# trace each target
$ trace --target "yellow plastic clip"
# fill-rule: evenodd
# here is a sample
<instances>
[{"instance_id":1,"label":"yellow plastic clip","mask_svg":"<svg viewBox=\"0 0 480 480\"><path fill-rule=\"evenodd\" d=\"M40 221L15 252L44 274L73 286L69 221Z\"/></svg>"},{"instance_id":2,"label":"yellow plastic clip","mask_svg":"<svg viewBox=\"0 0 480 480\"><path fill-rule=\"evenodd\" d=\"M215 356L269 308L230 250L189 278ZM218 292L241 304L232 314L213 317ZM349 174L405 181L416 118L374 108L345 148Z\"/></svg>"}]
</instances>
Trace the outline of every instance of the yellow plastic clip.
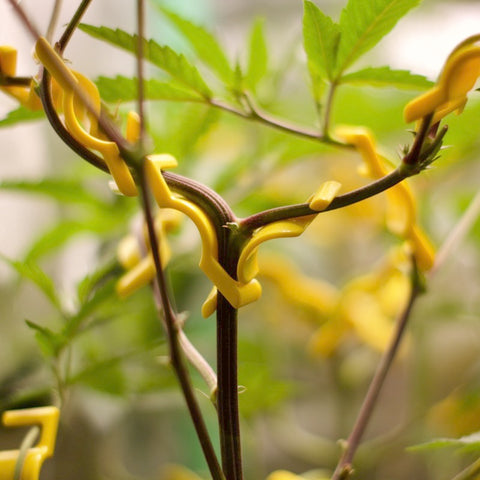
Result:
<instances>
[{"instance_id":1,"label":"yellow plastic clip","mask_svg":"<svg viewBox=\"0 0 480 480\"><path fill-rule=\"evenodd\" d=\"M88 79L82 75L71 71L44 37L40 37L35 46L37 57L54 78L63 90L63 100L62 104L65 118L65 125L74 138L88 148L100 152L121 193L127 196L134 196L138 193L132 176L126 164L120 155L119 149L115 143L98 137L98 127L96 116L85 113L85 107L75 94L74 87L82 88L86 96L97 113L100 114L100 98L97 87ZM88 117L90 124L90 131L85 130L78 117Z\"/></svg>"},{"instance_id":2,"label":"yellow plastic clip","mask_svg":"<svg viewBox=\"0 0 480 480\"><path fill-rule=\"evenodd\" d=\"M1 86L0 89L20 102L22 105L31 110L42 110L42 105L40 99L36 94L34 88L34 81L32 80L29 86L21 86L15 85L5 86ZM17 51L14 47L8 46L0 46L0 73L5 76L9 77L13 77L16 75L17 55Z\"/></svg>"},{"instance_id":3,"label":"yellow plastic clip","mask_svg":"<svg viewBox=\"0 0 480 480\"><path fill-rule=\"evenodd\" d=\"M59 417L59 410L55 407L40 407L28 409L7 411L3 414L2 420L4 425L8 427L39 425L41 426L41 432L40 437L36 445L28 450L23 465L21 477L22 480L38 480L41 468L45 459L53 455L54 450ZM0 451L0 480L13 480L15 472L15 468L19 457L20 450L9 450L5 451Z\"/></svg>"},{"instance_id":4,"label":"yellow plastic clip","mask_svg":"<svg viewBox=\"0 0 480 480\"><path fill-rule=\"evenodd\" d=\"M310 224L316 216L316 214L275 222L260 228L255 231L250 239L243 247L239 259L237 273L239 281L246 283L255 277L259 270L258 265L257 254L259 245L269 240L279 238L295 237L301 235ZM332 202L341 186L341 184L335 181L327 181L321 185L317 192L308 199L310 209L320 212L325 209Z\"/></svg>"},{"instance_id":5,"label":"yellow plastic clip","mask_svg":"<svg viewBox=\"0 0 480 480\"><path fill-rule=\"evenodd\" d=\"M326 209L330 204L336 196L341 187L341 183L334 181L328 181L323 183L320 187L309 199L309 207L313 210L320 212Z\"/></svg>"},{"instance_id":6,"label":"yellow plastic clip","mask_svg":"<svg viewBox=\"0 0 480 480\"><path fill-rule=\"evenodd\" d=\"M386 220L387 226L392 233L403 237L410 242L420 269L428 270L433 266L434 258L434 250L429 241L416 223L416 208L413 194L407 183L403 181L387 190L387 209ZM341 139L355 146L361 155L367 168L365 174L373 178L378 179L388 174L390 170L385 166L386 160L377 153L375 142L372 134L368 129L361 127L338 127L335 132Z\"/></svg>"},{"instance_id":7,"label":"yellow plastic clip","mask_svg":"<svg viewBox=\"0 0 480 480\"><path fill-rule=\"evenodd\" d=\"M185 214L192 220L199 231L202 243L202 252L199 264L201 269L233 307L239 308L258 299L261 293L261 286L255 279L245 283L234 280L223 268L218 261L218 248L215 230L210 220L203 210L180 195L171 192L162 175L161 169L176 166L176 160L170 155L165 155L148 156L145 167L146 174L152 191L159 206L165 208L173 208ZM212 311L207 309L201 309L204 316Z\"/></svg>"},{"instance_id":8,"label":"yellow plastic clip","mask_svg":"<svg viewBox=\"0 0 480 480\"><path fill-rule=\"evenodd\" d=\"M117 292L120 297L126 297L141 287L152 281L155 275L155 266L151 250L151 246L148 241L148 236L145 231L144 236L145 249L148 249L147 255L143 256L141 251L142 249L137 238L133 235L124 238L118 246L117 255L121 264L129 271L119 279L116 287ZM155 221L155 228L159 242L159 251L163 268L167 265L171 257L171 250L167 240L167 232L174 228L178 225L179 218L176 211L165 209L161 209L156 216Z\"/></svg>"},{"instance_id":9,"label":"yellow plastic clip","mask_svg":"<svg viewBox=\"0 0 480 480\"><path fill-rule=\"evenodd\" d=\"M462 111L467 100L467 94L474 86L480 74L480 48L478 44L480 40L480 34L468 38L457 46L448 57L436 85L428 91L408 103L404 110L404 117L406 122L418 120L429 114L434 113L433 123L437 123L447 114L455 110L459 113Z\"/></svg>"}]
</instances>

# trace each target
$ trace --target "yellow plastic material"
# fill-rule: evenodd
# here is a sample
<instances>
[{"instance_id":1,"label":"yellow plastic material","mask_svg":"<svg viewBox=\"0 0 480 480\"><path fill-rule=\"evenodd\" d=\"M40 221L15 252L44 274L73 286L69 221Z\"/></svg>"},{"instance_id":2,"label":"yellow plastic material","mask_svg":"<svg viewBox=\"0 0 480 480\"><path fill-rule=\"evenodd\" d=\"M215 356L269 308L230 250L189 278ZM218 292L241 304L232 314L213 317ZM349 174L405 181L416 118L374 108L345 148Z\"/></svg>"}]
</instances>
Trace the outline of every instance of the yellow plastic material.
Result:
<instances>
[{"instance_id":1,"label":"yellow plastic material","mask_svg":"<svg viewBox=\"0 0 480 480\"><path fill-rule=\"evenodd\" d=\"M199 231L202 243L202 252L199 265L202 270L234 308L239 308L258 299L261 294L260 284L255 280L244 283L233 279L218 262L218 248L215 230L210 220L201 208L179 195L171 192L162 175L160 170L176 165L175 159L170 155L156 155L147 157L145 170L150 187L159 206L165 208L173 208L187 215L194 223Z\"/></svg>"},{"instance_id":2,"label":"yellow plastic material","mask_svg":"<svg viewBox=\"0 0 480 480\"><path fill-rule=\"evenodd\" d=\"M8 427L40 425L41 429L40 437L36 445L28 450L23 465L21 476L21 480L38 480L41 468L45 460L53 455L54 450L59 418L59 410L55 407L41 407L29 409L6 411L3 415L2 420L4 425ZM14 474L20 451L18 450L8 450L6 451L0 451L0 480L14 480Z\"/></svg>"},{"instance_id":3,"label":"yellow plastic material","mask_svg":"<svg viewBox=\"0 0 480 480\"><path fill-rule=\"evenodd\" d=\"M120 243L117 250L117 256L120 262L128 271L119 280L116 286L116 289L119 296L125 298L136 290L152 281L155 276L156 271L147 232L144 233L144 249L148 249L147 255L143 256L141 251L142 249L137 238L133 235L125 237ZM156 216L155 221L155 229L159 243L159 250L162 266L165 267L168 263L171 257L171 250L167 238L167 233L178 225L179 219L177 212L167 209L161 209Z\"/></svg>"},{"instance_id":4,"label":"yellow plastic material","mask_svg":"<svg viewBox=\"0 0 480 480\"><path fill-rule=\"evenodd\" d=\"M327 181L322 184L317 191L309 200L309 207L313 210L320 212L326 209L330 204L336 196L341 187L341 183L334 181Z\"/></svg>"},{"instance_id":5,"label":"yellow plastic material","mask_svg":"<svg viewBox=\"0 0 480 480\"><path fill-rule=\"evenodd\" d=\"M434 259L434 250L431 244L416 222L416 210L414 196L408 185L404 181L387 190L387 208L386 221L389 231L406 239L412 247L419 268L423 271L427 271L433 267ZM368 129L361 127L338 127L335 134L345 141L355 146L361 155L366 167L365 175L377 179L381 178L389 173L385 160L377 153L375 142L372 134Z\"/></svg>"},{"instance_id":6,"label":"yellow plastic material","mask_svg":"<svg viewBox=\"0 0 480 480\"><path fill-rule=\"evenodd\" d=\"M315 215L311 215L272 223L260 228L254 232L252 236L242 249L238 262L237 273L238 279L242 282L246 283L255 277L259 270L257 257L258 247L263 243L269 240L274 239L292 237L296 237L302 234L315 217Z\"/></svg>"},{"instance_id":7,"label":"yellow plastic material","mask_svg":"<svg viewBox=\"0 0 480 480\"><path fill-rule=\"evenodd\" d=\"M411 286L406 269L409 260L404 250L399 248L393 250L379 269L349 282L341 291L337 304L326 322L315 332L309 343L309 349L312 354L328 357L336 352L349 333L353 334L362 342L380 352L384 352L390 342L394 326L394 320L400 310L405 307Z\"/></svg>"},{"instance_id":8,"label":"yellow plastic material","mask_svg":"<svg viewBox=\"0 0 480 480\"><path fill-rule=\"evenodd\" d=\"M273 472L265 479L268 480L302 480L302 477L285 470L278 470Z\"/></svg>"},{"instance_id":9,"label":"yellow plastic material","mask_svg":"<svg viewBox=\"0 0 480 480\"><path fill-rule=\"evenodd\" d=\"M309 311L313 312L316 320L322 320L330 317L336 307L339 297L339 292L334 286L320 279L315 278L311 278L303 274L293 262L282 255L278 255L273 253L264 253L259 257L260 278L269 280L277 286L281 292L283 297L291 303Z\"/></svg>"},{"instance_id":10,"label":"yellow plastic material","mask_svg":"<svg viewBox=\"0 0 480 480\"><path fill-rule=\"evenodd\" d=\"M453 111L461 112L467 100L467 94L474 86L480 74L480 35L475 35L460 43L452 52L447 59L436 85L428 91L408 103L404 110L404 117L406 122L411 122L422 118L429 114L434 113L433 123L440 121L444 116Z\"/></svg>"},{"instance_id":11,"label":"yellow plastic material","mask_svg":"<svg viewBox=\"0 0 480 480\"><path fill-rule=\"evenodd\" d=\"M76 98L75 88L81 88L97 115L99 115L101 105L99 93L95 85L88 79L82 75L71 71L64 63L62 59L44 37L40 37L36 44L35 49L38 58L63 90L63 99L62 104L65 120L65 126L74 138L88 148L101 154L120 192L127 196L136 196L138 192L135 183L126 163L122 159L117 145L113 142L99 137L97 117L86 111L82 101ZM81 123L87 119L91 127L88 132Z\"/></svg>"},{"instance_id":12,"label":"yellow plastic material","mask_svg":"<svg viewBox=\"0 0 480 480\"><path fill-rule=\"evenodd\" d=\"M32 79L30 86L20 86L16 85L4 86L0 86L0 89L20 102L22 105L31 110L38 110L42 109L42 105L40 99L36 94L34 90L34 83ZM9 77L13 77L16 75L17 55L17 51L14 47L8 46L0 46L0 73L5 76Z\"/></svg>"}]
</instances>

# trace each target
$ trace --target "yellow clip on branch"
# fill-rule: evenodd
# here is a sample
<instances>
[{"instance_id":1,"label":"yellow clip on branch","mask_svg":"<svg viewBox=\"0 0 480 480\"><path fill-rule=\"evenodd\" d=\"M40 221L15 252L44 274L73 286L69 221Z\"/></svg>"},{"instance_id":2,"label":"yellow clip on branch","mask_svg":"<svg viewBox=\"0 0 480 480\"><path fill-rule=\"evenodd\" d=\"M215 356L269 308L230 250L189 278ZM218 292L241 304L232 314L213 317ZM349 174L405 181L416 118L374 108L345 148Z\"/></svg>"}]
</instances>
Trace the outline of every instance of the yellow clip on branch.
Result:
<instances>
[{"instance_id":1,"label":"yellow clip on branch","mask_svg":"<svg viewBox=\"0 0 480 480\"><path fill-rule=\"evenodd\" d=\"M99 152L102 156L120 191L127 196L137 196L137 190L132 176L126 164L120 155L118 147L114 142L99 138L97 117L100 113L101 102L97 88L91 81L82 75L71 71L44 37L40 37L35 46L37 57L60 86L63 91L63 99L62 104L65 120L65 126L74 138L88 148ZM75 86L82 89L96 115L86 113L84 103L76 98ZM85 130L78 117L87 117L90 124L90 131Z\"/></svg>"},{"instance_id":2,"label":"yellow clip on branch","mask_svg":"<svg viewBox=\"0 0 480 480\"><path fill-rule=\"evenodd\" d=\"M22 105L31 110L42 110L42 105L40 99L36 94L34 90L34 82L32 79L30 86L8 85L0 86L0 89L17 100ZM14 47L8 46L0 46L0 74L5 77L15 77L16 73L17 57L17 51Z\"/></svg>"},{"instance_id":3,"label":"yellow clip on branch","mask_svg":"<svg viewBox=\"0 0 480 480\"><path fill-rule=\"evenodd\" d=\"M194 223L199 231L202 243L202 252L199 266L233 307L239 308L258 299L261 293L261 286L255 279L246 283L242 283L233 279L218 262L218 248L215 230L210 220L201 208L179 195L171 192L161 173L161 169L176 166L176 161L171 155L157 155L147 157L145 169L150 186L157 202L160 207L176 209L187 215ZM201 311L205 315L205 310Z\"/></svg>"},{"instance_id":4,"label":"yellow clip on branch","mask_svg":"<svg viewBox=\"0 0 480 480\"><path fill-rule=\"evenodd\" d=\"M387 199L387 207L386 222L389 229L393 233L402 237L409 241L420 269L425 271L430 269L433 265L434 259L434 251L429 241L416 222L416 211L414 195L405 181L392 187L386 191ZM345 141L355 146L361 155L366 167L366 175L375 179L381 178L389 173L384 160L377 152L374 137L368 129L361 127L340 127L336 129L336 134Z\"/></svg>"},{"instance_id":5,"label":"yellow clip on branch","mask_svg":"<svg viewBox=\"0 0 480 480\"><path fill-rule=\"evenodd\" d=\"M28 449L23 464L21 476L21 480L39 480L40 471L45 459L53 455L54 450L59 417L59 410L55 407L41 407L28 409L8 411L4 412L2 419L5 426L10 427L40 425L41 429L40 437L37 443L34 447ZM7 450L5 451L0 451L0 480L13 480L20 450Z\"/></svg>"},{"instance_id":6,"label":"yellow clip on branch","mask_svg":"<svg viewBox=\"0 0 480 480\"><path fill-rule=\"evenodd\" d=\"M459 44L448 57L436 85L428 91L408 103L404 110L404 116L406 123L418 120L434 112L432 123L436 123L455 109L460 114L467 100L467 94L474 86L480 74L480 35L474 35Z\"/></svg>"}]
</instances>

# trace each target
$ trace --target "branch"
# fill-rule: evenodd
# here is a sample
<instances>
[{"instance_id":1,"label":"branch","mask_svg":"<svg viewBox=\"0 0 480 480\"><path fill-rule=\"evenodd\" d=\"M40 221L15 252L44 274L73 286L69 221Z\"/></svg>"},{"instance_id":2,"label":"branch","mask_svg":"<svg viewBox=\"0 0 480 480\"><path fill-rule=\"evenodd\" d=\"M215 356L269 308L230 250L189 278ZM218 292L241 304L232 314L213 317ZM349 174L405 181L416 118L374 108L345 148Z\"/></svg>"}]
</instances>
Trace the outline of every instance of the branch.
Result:
<instances>
[{"instance_id":1,"label":"branch","mask_svg":"<svg viewBox=\"0 0 480 480\"><path fill-rule=\"evenodd\" d=\"M350 477L353 472L352 465L353 459L370 420L378 399L379 395L396 354L412 311L413 306L418 297L423 291L423 289L414 260L412 259L413 267L411 291L406 306L396 321L395 330L388 347L381 359L374 376L371 382L359 413L347 442L344 452L335 470L331 480L344 480Z\"/></svg>"},{"instance_id":2,"label":"branch","mask_svg":"<svg viewBox=\"0 0 480 480\"><path fill-rule=\"evenodd\" d=\"M311 209L308 203L279 207L264 211L250 216L244 219L240 223L240 229L244 232L251 232L256 229L276 221L326 212L344 207L361 201L376 195L388 189L402 181L408 177L407 173L400 167L384 177L360 188L339 196L335 197L328 207L320 212Z\"/></svg>"},{"instance_id":3,"label":"branch","mask_svg":"<svg viewBox=\"0 0 480 480\"><path fill-rule=\"evenodd\" d=\"M211 474L214 480L225 480L200 409L194 393L191 380L184 359L179 339L179 325L171 304L158 248L151 249L156 271L154 288L158 291L162 306L170 354L170 360L182 390L192 420ZM147 226L150 245L159 245L159 240L156 233L150 203L145 175L143 169L139 173L139 181L141 200Z\"/></svg>"}]
</instances>

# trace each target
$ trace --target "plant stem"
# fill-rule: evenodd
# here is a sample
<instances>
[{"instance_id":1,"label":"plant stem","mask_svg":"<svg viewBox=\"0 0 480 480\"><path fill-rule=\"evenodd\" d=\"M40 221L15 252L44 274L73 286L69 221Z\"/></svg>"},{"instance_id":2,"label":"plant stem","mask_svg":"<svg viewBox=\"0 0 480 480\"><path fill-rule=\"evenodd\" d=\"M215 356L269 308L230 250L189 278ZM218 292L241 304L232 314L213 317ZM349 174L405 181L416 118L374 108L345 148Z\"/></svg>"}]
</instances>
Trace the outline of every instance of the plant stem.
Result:
<instances>
[{"instance_id":1,"label":"plant stem","mask_svg":"<svg viewBox=\"0 0 480 480\"><path fill-rule=\"evenodd\" d=\"M144 87L144 44L143 40L145 35L145 27L144 14L145 16L144 0L137 0L137 31L138 35L136 59L138 86L138 95L137 99L138 107L138 113L140 120L140 143L142 149L144 147L145 135L145 120Z\"/></svg>"},{"instance_id":2,"label":"plant stem","mask_svg":"<svg viewBox=\"0 0 480 480\"><path fill-rule=\"evenodd\" d=\"M332 202L325 209L320 212L311 209L308 203L279 207L264 211L250 216L244 219L240 223L240 229L245 233L251 232L258 228L266 225L275 221L304 216L321 213L341 208L361 201L376 195L388 189L407 178L407 174L399 168L398 168L380 179L360 188L334 198Z\"/></svg>"},{"instance_id":3,"label":"plant stem","mask_svg":"<svg viewBox=\"0 0 480 480\"><path fill-rule=\"evenodd\" d=\"M423 290L418 279L418 273L416 268L414 260L414 271L412 274L412 283L409 297L406 306L398 318L396 323L395 328L390 344L383 355L372 380L350 435L346 443L346 446L332 477L331 480L345 480L353 473L352 466L352 462L373 412L381 390L396 354L412 311L415 302L419 295Z\"/></svg>"},{"instance_id":4,"label":"plant stem","mask_svg":"<svg viewBox=\"0 0 480 480\"><path fill-rule=\"evenodd\" d=\"M93 0L82 0L74 15L68 24L65 30L57 44L56 43L57 51L62 54L70 40L81 19Z\"/></svg>"},{"instance_id":5,"label":"plant stem","mask_svg":"<svg viewBox=\"0 0 480 480\"><path fill-rule=\"evenodd\" d=\"M54 30L58 21L59 16L62 4L62 0L55 0L55 4L54 5L49 23L46 34L46 37L49 42L52 42Z\"/></svg>"},{"instance_id":6,"label":"plant stem","mask_svg":"<svg viewBox=\"0 0 480 480\"><path fill-rule=\"evenodd\" d=\"M179 326L170 301L158 247L151 249L156 271L156 281L154 287L158 289L158 295L160 296L163 309L168 343L170 352L170 360L180 385L207 463L213 480L225 480L215 452L199 406L195 396L189 373L184 360L179 340ZM143 169L139 173L139 181L141 200L147 226L149 240L151 245L158 245L158 239L155 229L145 175Z\"/></svg>"},{"instance_id":7,"label":"plant stem","mask_svg":"<svg viewBox=\"0 0 480 480\"><path fill-rule=\"evenodd\" d=\"M280 119L278 119L262 111L259 107L255 105L251 97L245 94L245 98L250 109L249 113L215 99L208 99L207 102L211 106L248 120L252 120L286 133L327 144L334 146L346 148L352 148L352 146L323 135L316 130L301 127Z\"/></svg>"},{"instance_id":8,"label":"plant stem","mask_svg":"<svg viewBox=\"0 0 480 480\"><path fill-rule=\"evenodd\" d=\"M330 127L331 114L332 114L333 101L337 85L336 80L329 85L329 87L325 108L324 118L323 123L323 137L328 139L330 137L329 133Z\"/></svg>"},{"instance_id":9,"label":"plant stem","mask_svg":"<svg viewBox=\"0 0 480 480\"><path fill-rule=\"evenodd\" d=\"M238 399L238 373L237 358L238 354L237 323L237 311L218 291L217 302L217 368L218 380L217 403L223 469L227 480L243 480L242 467ZM229 241L230 230L224 228L225 232L219 240L219 262L231 277L236 279L236 269L239 253Z\"/></svg>"},{"instance_id":10,"label":"plant stem","mask_svg":"<svg viewBox=\"0 0 480 480\"><path fill-rule=\"evenodd\" d=\"M14 0L8 0L11 6L15 11L17 15L21 21L30 33L36 40L40 37L40 33L34 24L30 20L18 3Z\"/></svg>"},{"instance_id":11,"label":"plant stem","mask_svg":"<svg viewBox=\"0 0 480 480\"><path fill-rule=\"evenodd\" d=\"M451 480L477 480L480 473L480 459L477 459L477 460L460 472Z\"/></svg>"}]
</instances>

